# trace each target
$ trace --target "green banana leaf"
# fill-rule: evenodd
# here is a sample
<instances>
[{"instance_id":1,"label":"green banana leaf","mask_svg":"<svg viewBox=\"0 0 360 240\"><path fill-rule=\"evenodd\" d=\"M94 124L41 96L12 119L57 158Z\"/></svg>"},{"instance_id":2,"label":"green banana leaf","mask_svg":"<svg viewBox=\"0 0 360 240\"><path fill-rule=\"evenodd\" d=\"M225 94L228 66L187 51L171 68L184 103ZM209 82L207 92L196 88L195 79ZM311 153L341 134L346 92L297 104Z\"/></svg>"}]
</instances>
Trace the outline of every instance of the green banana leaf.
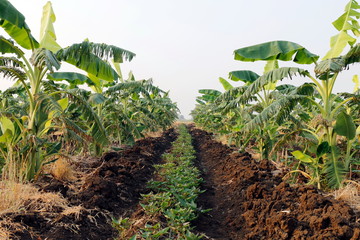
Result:
<instances>
[{"instance_id":1,"label":"green banana leaf","mask_svg":"<svg viewBox=\"0 0 360 240\"><path fill-rule=\"evenodd\" d=\"M293 85L289 84L281 84L283 85L276 86L276 91L277 89L280 93L284 94L288 94L292 92L297 89L297 87Z\"/></svg>"},{"instance_id":2,"label":"green banana leaf","mask_svg":"<svg viewBox=\"0 0 360 240\"><path fill-rule=\"evenodd\" d=\"M253 82L260 77L258 74L252 71L248 70L241 70L239 71L233 71L229 73L229 78L234 81L241 81L245 83L251 83Z\"/></svg>"},{"instance_id":3,"label":"green banana leaf","mask_svg":"<svg viewBox=\"0 0 360 240\"><path fill-rule=\"evenodd\" d=\"M224 87L225 91L227 91L233 88L233 86L225 79L220 77L219 80L223 87Z\"/></svg>"},{"instance_id":4,"label":"green banana leaf","mask_svg":"<svg viewBox=\"0 0 360 240\"><path fill-rule=\"evenodd\" d=\"M53 52L45 48L38 48L34 50L30 59L30 62L36 67L40 69L47 67L50 72L54 72L54 69L58 70L60 68L61 64L56 57Z\"/></svg>"},{"instance_id":5,"label":"green banana leaf","mask_svg":"<svg viewBox=\"0 0 360 240\"><path fill-rule=\"evenodd\" d=\"M18 80L24 80L27 78L25 73L22 69L23 63L18 59L14 57L0 57L0 75L9 79Z\"/></svg>"},{"instance_id":6,"label":"green banana leaf","mask_svg":"<svg viewBox=\"0 0 360 240\"><path fill-rule=\"evenodd\" d=\"M345 12L338 19L333 22L333 26L340 32L330 39L330 49L324 57L323 60L330 59L330 58L339 57L344 49L348 44L352 46L357 40L347 32L351 30L355 37L360 37L358 18L360 17L360 12L356 9L360 9L360 5L355 1L351 0L345 7Z\"/></svg>"},{"instance_id":7,"label":"green banana leaf","mask_svg":"<svg viewBox=\"0 0 360 240\"><path fill-rule=\"evenodd\" d=\"M218 97L221 95L221 92L217 90L209 89L202 89L198 91L199 93L204 94L201 96L197 98L201 101L202 100L204 100L206 102L212 102Z\"/></svg>"},{"instance_id":8,"label":"green banana leaf","mask_svg":"<svg viewBox=\"0 0 360 240\"><path fill-rule=\"evenodd\" d=\"M260 60L272 60L293 61L300 64L310 64L316 62L319 56L310 52L302 46L296 43L287 41L272 41L247 47L238 49L234 51L235 56L235 60L246 61L252 62Z\"/></svg>"},{"instance_id":9,"label":"green banana leaf","mask_svg":"<svg viewBox=\"0 0 360 240\"><path fill-rule=\"evenodd\" d=\"M252 131L260 126L263 126L266 122L275 117L279 119L281 118L285 118L289 115L296 104L298 102L304 99L306 96L294 94L290 94L292 95L286 95L283 97L278 99L272 103L266 108L257 115L251 120L246 123L242 130L242 131L247 132L248 132ZM279 116L282 115L284 116Z\"/></svg>"},{"instance_id":10,"label":"green banana leaf","mask_svg":"<svg viewBox=\"0 0 360 240\"><path fill-rule=\"evenodd\" d=\"M15 127L12 121L8 118L4 116L3 115L0 119L0 124L1 130L3 133L7 131L5 130L9 130L11 133L15 133Z\"/></svg>"},{"instance_id":11,"label":"green banana leaf","mask_svg":"<svg viewBox=\"0 0 360 240\"><path fill-rule=\"evenodd\" d=\"M89 103L93 104L97 105L95 104L100 104L104 103L106 99L103 94L97 93L92 93L89 98L88 101Z\"/></svg>"},{"instance_id":12,"label":"green banana leaf","mask_svg":"<svg viewBox=\"0 0 360 240\"><path fill-rule=\"evenodd\" d=\"M345 68L345 61L343 58L339 57L337 58L333 58L322 61L316 66L314 70L316 74L317 78L321 79L322 80L327 80L332 77L335 73L337 73L341 71Z\"/></svg>"},{"instance_id":13,"label":"green banana leaf","mask_svg":"<svg viewBox=\"0 0 360 240\"><path fill-rule=\"evenodd\" d=\"M307 163L313 163L314 161L314 159L310 156L306 154L305 154L302 152L297 150L290 153L294 156L294 157L302 162Z\"/></svg>"},{"instance_id":14,"label":"green banana leaf","mask_svg":"<svg viewBox=\"0 0 360 240\"><path fill-rule=\"evenodd\" d=\"M358 43L350 49L348 53L344 56L343 57L343 58L345 62L345 67L347 67L351 64L355 63L359 63L360 61L360 43Z\"/></svg>"},{"instance_id":15,"label":"green banana leaf","mask_svg":"<svg viewBox=\"0 0 360 240\"><path fill-rule=\"evenodd\" d=\"M278 60L268 60L264 68L264 73L268 72L275 69L279 68Z\"/></svg>"},{"instance_id":16,"label":"green banana leaf","mask_svg":"<svg viewBox=\"0 0 360 240\"><path fill-rule=\"evenodd\" d=\"M307 76L308 72L308 71L303 69L292 67L282 67L284 68L279 68L268 72L263 75L257 79L250 85L239 99L240 103L246 103L250 100L252 96L261 90L262 88L270 83L280 80L282 80L285 78L291 78L296 75L305 76Z\"/></svg>"},{"instance_id":17,"label":"green banana leaf","mask_svg":"<svg viewBox=\"0 0 360 240\"><path fill-rule=\"evenodd\" d=\"M323 156L323 155L331 152L331 147L327 141L325 141L321 143L317 148L316 152L316 156L319 158Z\"/></svg>"},{"instance_id":18,"label":"green banana leaf","mask_svg":"<svg viewBox=\"0 0 360 240\"><path fill-rule=\"evenodd\" d=\"M217 90L211 89L200 89L198 92L202 94L207 95L220 96L221 94L221 92Z\"/></svg>"},{"instance_id":19,"label":"green banana leaf","mask_svg":"<svg viewBox=\"0 0 360 240\"><path fill-rule=\"evenodd\" d=\"M89 86L94 85L94 84L90 78L85 75L79 73L73 72L55 72L47 75L47 78L50 80L56 81L60 81L64 80L68 82L72 85L81 85L85 83L87 83Z\"/></svg>"},{"instance_id":20,"label":"green banana leaf","mask_svg":"<svg viewBox=\"0 0 360 240\"><path fill-rule=\"evenodd\" d=\"M350 140L354 138L356 134L356 127L353 120L351 116L349 115L344 111L342 111L337 117L335 127L334 125L334 130L337 134L341 136L345 136L348 140Z\"/></svg>"},{"instance_id":21,"label":"green banana leaf","mask_svg":"<svg viewBox=\"0 0 360 240\"><path fill-rule=\"evenodd\" d=\"M5 38L2 36L0 36L0 53L4 54L7 53L13 53L18 55L19 56L24 54L24 52L19 48L15 46L13 41L10 40Z\"/></svg>"},{"instance_id":22,"label":"green banana leaf","mask_svg":"<svg viewBox=\"0 0 360 240\"><path fill-rule=\"evenodd\" d=\"M18 44L26 49L31 49L38 48L39 44L31 34L28 26L25 21L25 17L7 0L0 0L0 25Z\"/></svg>"},{"instance_id":23,"label":"green banana leaf","mask_svg":"<svg viewBox=\"0 0 360 240\"><path fill-rule=\"evenodd\" d=\"M120 77L115 70L111 66L108 62L110 57L114 62L119 62L123 61L123 59L131 61L135 54L131 52L112 45L108 45L103 43L100 44L87 41L84 41L81 43L74 44L66 48L60 49L56 54L56 55L60 61L65 61L103 80L110 81L116 80Z\"/></svg>"},{"instance_id":24,"label":"green banana leaf","mask_svg":"<svg viewBox=\"0 0 360 240\"><path fill-rule=\"evenodd\" d=\"M63 48L56 53L56 56L60 59L65 61L101 79L109 81L117 80L119 77L115 70L107 63L95 55L90 53L86 54L82 54L81 52L77 53L78 54L64 56L62 53L64 53Z\"/></svg>"}]
</instances>

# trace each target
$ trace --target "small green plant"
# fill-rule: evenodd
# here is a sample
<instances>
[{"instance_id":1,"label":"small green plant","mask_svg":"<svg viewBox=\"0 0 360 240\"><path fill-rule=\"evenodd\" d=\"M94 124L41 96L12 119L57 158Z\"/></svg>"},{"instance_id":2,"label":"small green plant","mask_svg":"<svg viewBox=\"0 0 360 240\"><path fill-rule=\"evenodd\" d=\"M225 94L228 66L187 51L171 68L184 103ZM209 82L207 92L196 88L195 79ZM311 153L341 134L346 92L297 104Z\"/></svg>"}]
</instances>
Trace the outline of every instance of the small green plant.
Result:
<instances>
[{"instance_id":1,"label":"small green plant","mask_svg":"<svg viewBox=\"0 0 360 240\"><path fill-rule=\"evenodd\" d=\"M165 235L169 232L169 227L165 227L163 228L160 223L158 223L153 225L149 224L145 224L145 227L140 230L140 234L141 238L145 239L154 240L159 239Z\"/></svg>"},{"instance_id":2,"label":"small green plant","mask_svg":"<svg viewBox=\"0 0 360 240\"><path fill-rule=\"evenodd\" d=\"M120 239L124 239L126 234L126 230L130 227L130 223L129 218L122 218L118 219L112 218L112 227L116 229L119 233L119 237Z\"/></svg>"},{"instance_id":3,"label":"small green plant","mask_svg":"<svg viewBox=\"0 0 360 240\"><path fill-rule=\"evenodd\" d=\"M143 198L140 204L151 220L138 230L137 234L131 237L134 239L195 239L200 239L203 237L191 232L192 228L190 222L197 218L198 214L206 211L198 209L196 202L197 197L202 192L199 187L202 180L198 169L192 165L195 158L195 151L192 146L191 141L191 136L188 132L185 125L180 125L178 128L179 135L177 139L173 144L171 152L163 155L165 163L161 165L156 165L155 167L161 180L157 181L149 181L148 186L152 191L151 193L142 195ZM126 227L126 224L121 225ZM158 222L154 221L156 218Z\"/></svg>"}]
</instances>

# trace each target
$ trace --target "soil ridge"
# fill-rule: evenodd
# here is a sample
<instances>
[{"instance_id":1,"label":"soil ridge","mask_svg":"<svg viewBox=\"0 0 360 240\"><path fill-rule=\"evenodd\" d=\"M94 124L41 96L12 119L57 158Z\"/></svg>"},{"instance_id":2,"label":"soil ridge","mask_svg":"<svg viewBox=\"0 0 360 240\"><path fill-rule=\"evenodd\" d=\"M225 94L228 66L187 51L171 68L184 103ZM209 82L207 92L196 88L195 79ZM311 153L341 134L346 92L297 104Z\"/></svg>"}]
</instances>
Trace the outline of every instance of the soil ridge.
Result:
<instances>
[{"instance_id":1,"label":"soil ridge","mask_svg":"<svg viewBox=\"0 0 360 240\"><path fill-rule=\"evenodd\" d=\"M295 185L291 186L282 180L280 176L274 174L275 167L267 161L255 162L248 153L239 153L233 149L215 141L210 133L192 127L190 131L193 137L194 146L197 152L197 164L201 171L204 181L202 188L207 191L201 195L198 202L199 206L206 209L211 208L210 212L202 215L194 224L198 231L205 234L210 239L246 239L250 240L265 239L293 240L338 239L346 239L353 240L360 239L360 226L357 221L358 217L351 208L345 203L323 194L313 186Z\"/></svg>"}]
</instances>

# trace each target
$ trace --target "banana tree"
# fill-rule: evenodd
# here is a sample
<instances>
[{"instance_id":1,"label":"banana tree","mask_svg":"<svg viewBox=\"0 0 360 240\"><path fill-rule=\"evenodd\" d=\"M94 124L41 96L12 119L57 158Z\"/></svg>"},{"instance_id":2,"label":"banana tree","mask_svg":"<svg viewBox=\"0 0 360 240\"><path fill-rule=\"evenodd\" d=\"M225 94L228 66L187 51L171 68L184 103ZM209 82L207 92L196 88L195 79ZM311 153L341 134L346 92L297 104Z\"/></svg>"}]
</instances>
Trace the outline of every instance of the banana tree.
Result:
<instances>
[{"instance_id":1,"label":"banana tree","mask_svg":"<svg viewBox=\"0 0 360 240\"><path fill-rule=\"evenodd\" d=\"M197 124L206 130L217 133L219 133L224 130L224 126L222 123L224 119L224 115L217 109L217 105L215 102L217 98L221 95L220 91L212 89L202 89L197 92L203 95L196 97L197 104L195 108L191 113L194 120Z\"/></svg>"},{"instance_id":2,"label":"banana tree","mask_svg":"<svg viewBox=\"0 0 360 240\"><path fill-rule=\"evenodd\" d=\"M64 80L70 83L70 86L75 84L85 83L94 91L89 96L88 101L93 107L102 121L111 141L115 141L119 144L124 143L132 143L137 139L143 136L142 131L156 131L159 127L163 128L171 125L175 118L177 110L176 105L173 104L164 91L153 85L152 80L136 80L131 71L128 78L124 79L121 72L120 63L114 62L112 64L120 79L112 81L102 79L91 74L85 75L79 74L55 72L48 75L48 78L54 81L59 81ZM95 144L95 151L97 155L101 154L103 147L101 144Z\"/></svg>"},{"instance_id":3,"label":"banana tree","mask_svg":"<svg viewBox=\"0 0 360 240\"><path fill-rule=\"evenodd\" d=\"M252 46L235 50L235 59L242 61L276 60L291 61L301 64L315 64L315 76L311 75L307 70L295 67L282 67L268 72L256 79L247 89L244 93L237 101L241 103L246 103L252 95L256 93L265 86L269 84L285 78L291 78L297 75L308 78L312 81L314 88L319 95L320 101L317 101L304 94L295 93L287 95L274 101L246 125L244 129L249 131L273 118L281 118L289 115L297 104L301 101L307 100L316 107L321 117L320 125L315 130L307 129L306 131L312 134L317 138L319 146L325 143L330 146L331 151L323 156L325 163L322 173L326 175L328 187L340 187L347 171L350 161L339 154L339 149L337 143L338 136L343 136L349 141L353 140L356 134L354 121L347 111L346 106L353 98L348 98L338 102L338 96L333 93L333 88L340 72L349 68L351 65L360 61L360 45L355 43L359 35L359 25L357 20L360 16L358 10L360 7L356 1L352 0L346 5L345 13L336 20L333 24L340 33L331 38L331 48L324 58L321 62L317 62L318 56L310 52L301 46L295 43L284 41L275 41ZM347 45L351 48L346 54L340 56Z\"/></svg>"},{"instance_id":4,"label":"banana tree","mask_svg":"<svg viewBox=\"0 0 360 240\"><path fill-rule=\"evenodd\" d=\"M260 88L262 89L256 93L252 97L252 104L238 104L238 107L241 112L238 117L242 120L241 127L237 128L237 132L241 132L242 128L245 124L244 121L248 121L261 111L271 104L274 99L274 94L273 90L275 90L276 82L272 82ZM260 154L260 159L267 158L272 145L273 140L275 136L277 126L269 122L264 125L266 126L259 127L250 134L246 135L237 133L238 136L246 136L245 139L248 139L242 144L246 144L252 137L256 135L262 137L258 137L256 143L256 147ZM251 85L254 81L260 77L257 73L249 70L242 70L238 71L233 71L229 73L229 78L233 81L242 81L245 85L238 88L243 94L247 87ZM278 68L278 60L269 60L265 66L264 73ZM250 113L246 119L242 117L244 112L246 113ZM228 107L225 109L235 109L232 107ZM243 150L245 146L240 149Z\"/></svg>"},{"instance_id":5,"label":"banana tree","mask_svg":"<svg viewBox=\"0 0 360 240\"><path fill-rule=\"evenodd\" d=\"M61 94L60 92L44 93L43 87L47 74L59 70L62 62L67 62L88 73L106 80L111 81L120 77L107 61L120 62L124 60L130 60L136 55L131 52L111 45L94 43L87 41L62 48L57 44L53 24L55 20L55 15L49 2L44 6L39 41L35 39L25 21L25 17L7 0L0 0L0 25L12 39L0 36L0 52L4 54L2 58L0 72L4 76L13 79L22 84L29 104L26 115L22 117L20 122L15 116L6 117L1 123L3 136L11 134L15 137L15 129L19 128L26 134L16 138L24 142L24 158L27 162L25 178L31 180L38 175L45 160L45 156L55 153L52 146L47 150L44 139L49 130L54 126L53 121L60 118L67 106L68 98L54 100L53 96ZM85 118L95 123L91 133L94 141L105 143L107 139L106 132L101 122L96 114L74 90L65 93L84 107ZM7 119L11 119L15 123L13 127L9 126ZM27 58L26 50L30 51L31 57ZM9 141L4 137L3 142ZM75 125L73 129L79 129ZM65 122L72 125L69 121Z\"/></svg>"},{"instance_id":6,"label":"banana tree","mask_svg":"<svg viewBox=\"0 0 360 240\"><path fill-rule=\"evenodd\" d=\"M130 78L107 89L104 94L107 98L104 110L107 121L106 125L113 136L118 135L117 139L119 143L131 143L136 139L143 137L143 132L148 131L156 131L160 129L164 129L172 124L176 118L178 110L175 104L167 97L167 93L152 84L152 80L135 80ZM121 118L115 117L114 112L121 112Z\"/></svg>"}]
</instances>

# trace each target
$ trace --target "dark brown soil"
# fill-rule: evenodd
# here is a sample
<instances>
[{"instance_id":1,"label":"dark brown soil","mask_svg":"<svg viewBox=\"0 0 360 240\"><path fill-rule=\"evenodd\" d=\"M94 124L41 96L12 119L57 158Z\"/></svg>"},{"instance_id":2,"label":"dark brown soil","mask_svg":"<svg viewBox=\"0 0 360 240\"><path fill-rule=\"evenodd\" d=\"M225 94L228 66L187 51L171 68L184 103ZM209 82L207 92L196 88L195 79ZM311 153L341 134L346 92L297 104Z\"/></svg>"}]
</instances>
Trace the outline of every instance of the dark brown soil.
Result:
<instances>
[{"instance_id":1,"label":"dark brown soil","mask_svg":"<svg viewBox=\"0 0 360 240\"><path fill-rule=\"evenodd\" d=\"M233 149L214 141L211 134L191 127L194 146L197 152L197 164L201 171L204 181L201 187L206 191L198 198L198 205L204 209L213 209L203 214L193 223L196 231L206 235L205 239L217 239L221 240L244 239L258 240L266 239L287 240L314 239L351 240L360 239L360 227L355 213L347 204L326 196L312 186L290 185L282 181L276 170L268 161L255 162L248 153L238 153ZM37 184L41 191L59 192L69 201L71 206L80 206L84 208L77 214L62 214L63 208L52 212L37 212L29 209L19 214L9 214L5 216L24 226L26 230L14 232L16 236L14 239L31 240L55 240L76 239L102 240L114 239L116 232L111 226L111 217L143 216L138 215L140 194L147 193L146 182L153 177L154 165L161 162L161 154L168 150L176 136L173 130L169 130L159 138L147 138L139 141L132 147L122 151L108 153L95 161L77 163L78 170L88 172L87 176L76 189L69 183L62 182L49 177L43 177Z\"/></svg>"},{"instance_id":2,"label":"dark brown soil","mask_svg":"<svg viewBox=\"0 0 360 240\"><path fill-rule=\"evenodd\" d=\"M114 239L116 233L111 224L111 218L129 215L135 208L140 198L140 194L147 192L146 185L147 181L151 178L154 171L153 164L161 162L161 156L165 151L171 147L171 143L176 137L175 132L171 129L164 133L162 137L154 138L148 138L137 141L134 146L123 151L104 154L101 158L90 164L83 163L78 165L82 168L86 167L90 173L86 178L85 182L78 191L71 188L66 183L58 181L50 177L44 177L36 183L42 191L53 192L59 192L74 206L81 205L84 209L77 215L64 215L60 213L65 209L60 209L56 212L33 212L29 209L22 214L9 214L8 217L26 227L26 231L16 232L14 239L31 240L38 240L42 239L53 240L83 240L87 239L91 240Z\"/></svg>"},{"instance_id":3,"label":"dark brown soil","mask_svg":"<svg viewBox=\"0 0 360 240\"><path fill-rule=\"evenodd\" d=\"M77 195L71 197L74 203L82 204L87 208L97 208L111 212L113 216L118 217L129 211L139 202L140 194L147 193L146 184L152 176L154 169L153 165L160 163L162 154L171 147L171 143L176 137L172 129L171 131L165 133L165 137L159 138L149 138L136 142L135 146L127 150L118 153L114 152L106 154L101 160L102 161L92 166L98 169L87 177L85 184L82 187L82 191Z\"/></svg>"},{"instance_id":4,"label":"dark brown soil","mask_svg":"<svg viewBox=\"0 0 360 240\"><path fill-rule=\"evenodd\" d=\"M360 230L356 215L352 209L344 203L325 196L314 187L297 185L291 186L283 181L279 176L274 176L274 167L268 161L256 162L247 154L241 154L213 140L211 135L201 130L192 128L191 132L193 136L195 148L197 152L198 164L203 174L204 182L202 188L207 191L200 196L198 203L201 207L207 209L211 207L212 211L202 215L194 224L197 231L205 234L212 239L274 239L278 240L297 239L332 239L360 239Z\"/></svg>"}]
</instances>

